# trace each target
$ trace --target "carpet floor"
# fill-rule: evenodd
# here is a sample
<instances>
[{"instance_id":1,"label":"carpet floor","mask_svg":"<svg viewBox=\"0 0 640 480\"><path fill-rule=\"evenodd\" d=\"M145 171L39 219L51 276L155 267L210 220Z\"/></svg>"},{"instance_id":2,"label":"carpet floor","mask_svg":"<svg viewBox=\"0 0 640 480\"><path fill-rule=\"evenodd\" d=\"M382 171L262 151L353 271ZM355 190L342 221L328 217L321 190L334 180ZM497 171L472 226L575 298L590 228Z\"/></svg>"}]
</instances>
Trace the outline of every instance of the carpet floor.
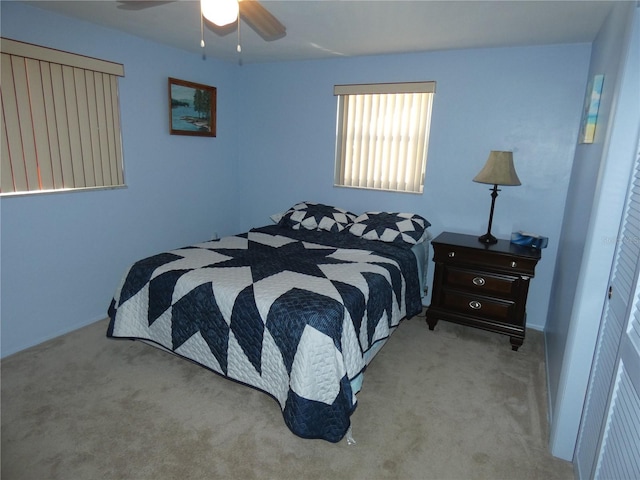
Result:
<instances>
[{"instance_id":1,"label":"carpet floor","mask_svg":"<svg viewBox=\"0 0 640 480\"><path fill-rule=\"evenodd\" d=\"M266 394L221 378L210 371L141 342L106 338L106 319L11 356L1 361L1 472L3 480L176 479L519 479L573 479L572 465L549 454L543 333L531 330L518 353L511 350L508 337L443 322L430 332L422 316L403 322L367 369L352 422L355 445L300 439L286 428L278 404Z\"/></svg>"}]
</instances>

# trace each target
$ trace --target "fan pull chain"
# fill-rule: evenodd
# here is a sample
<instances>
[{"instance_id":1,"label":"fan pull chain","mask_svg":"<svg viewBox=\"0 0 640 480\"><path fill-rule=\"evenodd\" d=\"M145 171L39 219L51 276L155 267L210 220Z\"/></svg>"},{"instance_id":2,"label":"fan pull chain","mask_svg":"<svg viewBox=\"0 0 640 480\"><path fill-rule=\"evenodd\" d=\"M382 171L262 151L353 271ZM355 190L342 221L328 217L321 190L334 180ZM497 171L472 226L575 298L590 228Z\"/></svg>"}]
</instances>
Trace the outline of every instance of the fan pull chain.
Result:
<instances>
[{"instance_id":1,"label":"fan pull chain","mask_svg":"<svg viewBox=\"0 0 640 480\"><path fill-rule=\"evenodd\" d=\"M240 19L240 15L238 15L237 23L238 21L237 30L237 52L240 53L241 53L242 49L241 47L241 43L240 24L241 24Z\"/></svg>"},{"instance_id":2,"label":"fan pull chain","mask_svg":"<svg viewBox=\"0 0 640 480\"><path fill-rule=\"evenodd\" d=\"M200 20L201 40L200 45L203 50L205 46L204 37L204 18L201 9L200 14Z\"/></svg>"},{"instance_id":3,"label":"fan pull chain","mask_svg":"<svg viewBox=\"0 0 640 480\"><path fill-rule=\"evenodd\" d=\"M237 48L236 48L238 55L238 63L241 67L242 63L242 59L241 54L242 50L241 46L241 42L240 23L241 25L240 19L240 15L238 15L237 24Z\"/></svg>"}]
</instances>

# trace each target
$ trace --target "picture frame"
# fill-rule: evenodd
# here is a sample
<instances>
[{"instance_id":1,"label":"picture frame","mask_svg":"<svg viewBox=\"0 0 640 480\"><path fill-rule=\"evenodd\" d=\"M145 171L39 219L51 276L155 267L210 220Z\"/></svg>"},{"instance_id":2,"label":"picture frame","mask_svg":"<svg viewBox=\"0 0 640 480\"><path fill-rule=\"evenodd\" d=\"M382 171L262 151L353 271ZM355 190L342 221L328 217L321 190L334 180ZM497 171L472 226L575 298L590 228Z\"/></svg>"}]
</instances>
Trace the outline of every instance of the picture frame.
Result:
<instances>
[{"instance_id":1,"label":"picture frame","mask_svg":"<svg viewBox=\"0 0 640 480\"><path fill-rule=\"evenodd\" d=\"M590 81L586 92L579 139L579 143L584 144L590 144L594 142L601 96L603 91L604 75L598 74L593 77Z\"/></svg>"},{"instance_id":2,"label":"picture frame","mask_svg":"<svg viewBox=\"0 0 640 480\"><path fill-rule=\"evenodd\" d=\"M168 82L170 134L177 135L216 137L216 114L217 92L216 87L169 77Z\"/></svg>"}]
</instances>

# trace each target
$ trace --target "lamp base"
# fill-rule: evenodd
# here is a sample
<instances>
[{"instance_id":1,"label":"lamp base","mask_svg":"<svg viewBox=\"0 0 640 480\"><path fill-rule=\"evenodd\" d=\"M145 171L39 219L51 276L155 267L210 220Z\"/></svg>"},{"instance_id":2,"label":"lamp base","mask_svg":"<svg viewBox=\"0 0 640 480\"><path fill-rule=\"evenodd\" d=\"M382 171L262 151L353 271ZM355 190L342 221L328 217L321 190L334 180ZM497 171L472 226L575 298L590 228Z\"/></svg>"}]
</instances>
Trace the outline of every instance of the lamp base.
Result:
<instances>
[{"instance_id":1,"label":"lamp base","mask_svg":"<svg viewBox=\"0 0 640 480\"><path fill-rule=\"evenodd\" d=\"M479 237L478 236L478 241L484 244L488 244L489 245L497 243L497 239L489 232L487 232L487 233Z\"/></svg>"}]
</instances>

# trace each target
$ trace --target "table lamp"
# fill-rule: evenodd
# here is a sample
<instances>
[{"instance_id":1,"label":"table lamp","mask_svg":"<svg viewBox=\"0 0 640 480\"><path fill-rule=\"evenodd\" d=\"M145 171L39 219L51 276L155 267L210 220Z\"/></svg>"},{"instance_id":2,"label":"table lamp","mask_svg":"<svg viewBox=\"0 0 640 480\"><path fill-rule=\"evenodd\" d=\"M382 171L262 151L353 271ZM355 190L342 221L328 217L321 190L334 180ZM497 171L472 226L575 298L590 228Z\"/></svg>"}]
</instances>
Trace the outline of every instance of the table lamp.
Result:
<instances>
[{"instance_id":1,"label":"table lamp","mask_svg":"<svg viewBox=\"0 0 640 480\"><path fill-rule=\"evenodd\" d=\"M477 238L481 243L488 244L493 244L497 243L497 239L491 233L492 222L495 204L495 201L498 195L498 185L509 186L517 186L521 185L513 164L513 153L509 151L491 151L486 163L483 168L473 179L474 182L492 184L491 193L492 200L491 205L487 233Z\"/></svg>"}]
</instances>

